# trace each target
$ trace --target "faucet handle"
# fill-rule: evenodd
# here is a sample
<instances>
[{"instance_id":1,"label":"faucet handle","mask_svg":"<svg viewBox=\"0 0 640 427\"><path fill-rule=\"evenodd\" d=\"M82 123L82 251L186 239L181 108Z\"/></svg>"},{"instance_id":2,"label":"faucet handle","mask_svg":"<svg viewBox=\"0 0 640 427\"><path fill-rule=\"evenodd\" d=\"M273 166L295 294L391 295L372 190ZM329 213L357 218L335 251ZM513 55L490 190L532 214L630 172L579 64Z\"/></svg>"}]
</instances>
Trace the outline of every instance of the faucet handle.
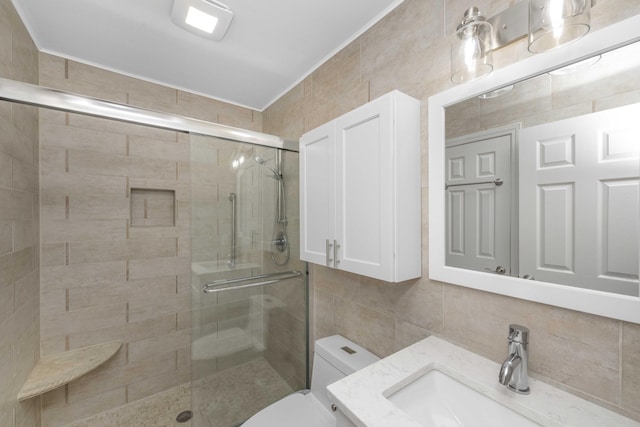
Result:
<instances>
[{"instance_id":1,"label":"faucet handle","mask_svg":"<svg viewBox=\"0 0 640 427\"><path fill-rule=\"evenodd\" d=\"M508 340L511 342L518 342L524 344L528 344L529 338L529 330L527 327L515 324L509 324L509 335Z\"/></svg>"}]
</instances>

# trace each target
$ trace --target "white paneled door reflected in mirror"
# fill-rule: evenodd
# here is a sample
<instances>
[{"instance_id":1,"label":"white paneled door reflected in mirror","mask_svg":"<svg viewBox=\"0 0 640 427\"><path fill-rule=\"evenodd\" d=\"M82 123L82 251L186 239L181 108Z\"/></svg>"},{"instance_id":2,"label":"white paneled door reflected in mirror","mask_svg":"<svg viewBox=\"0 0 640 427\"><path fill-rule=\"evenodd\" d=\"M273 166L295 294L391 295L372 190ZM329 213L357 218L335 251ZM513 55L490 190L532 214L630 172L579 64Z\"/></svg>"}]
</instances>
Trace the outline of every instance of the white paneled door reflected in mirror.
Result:
<instances>
[{"instance_id":1,"label":"white paneled door reflected in mirror","mask_svg":"<svg viewBox=\"0 0 640 427\"><path fill-rule=\"evenodd\" d=\"M599 32L568 48L563 48L546 58L529 58L486 78L437 95L430 100L430 124L444 123L430 131L430 142L439 141L430 148L430 202L436 212L430 219L430 234L441 224L443 232L436 231L430 246L431 277L449 282L636 322L639 305L640 171L640 35L627 32L627 37ZM604 294L611 303L598 307L598 298ZM620 24L631 26L636 17ZM577 64L566 66L572 56ZM620 300L626 308L620 311Z\"/></svg>"}]
</instances>

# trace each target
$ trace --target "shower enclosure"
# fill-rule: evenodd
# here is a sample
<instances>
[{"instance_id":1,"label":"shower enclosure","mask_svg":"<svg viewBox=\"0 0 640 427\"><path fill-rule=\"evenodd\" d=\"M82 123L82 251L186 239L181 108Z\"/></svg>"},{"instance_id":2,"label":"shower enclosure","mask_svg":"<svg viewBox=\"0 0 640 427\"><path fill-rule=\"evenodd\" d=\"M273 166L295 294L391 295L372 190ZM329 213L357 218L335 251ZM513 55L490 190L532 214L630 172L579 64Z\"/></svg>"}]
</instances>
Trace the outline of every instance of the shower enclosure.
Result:
<instances>
[{"instance_id":1,"label":"shower enclosure","mask_svg":"<svg viewBox=\"0 0 640 427\"><path fill-rule=\"evenodd\" d=\"M307 381L307 324L305 265L298 258L298 221L297 210L298 164L297 153L285 152L279 149L223 140L191 134L191 238L192 390L193 422L195 426L231 427L238 425L262 408L295 390L305 389Z\"/></svg>"},{"instance_id":2,"label":"shower enclosure","mask_svg":"<svg viewBox=\"0 0 640 427\"><path fill-rule=\"evenodd\" d=\"M189 409L193 414L192 426L234 427L276 399L308 386L308 304L306 264L299 260L298 171L296 144L270 135L94 99L0 78L0 121L4 136L0 153L0 169L5 172L12 163L17 190L7 189L6 172L0 187L4 208L0 234L16 229L18 264L41 270L30 293L39 296L27 307L36 319L32 335L35 359L109 341L121 341L123 345L113 359L92 373L50 393L42 401L42 425L65 426L82 419L95 425L171 425ZM15 159L7 162L2 152L8 148ZM13 294L4 293L0 302L14 301Z\"/></svg>"}]
</instances>

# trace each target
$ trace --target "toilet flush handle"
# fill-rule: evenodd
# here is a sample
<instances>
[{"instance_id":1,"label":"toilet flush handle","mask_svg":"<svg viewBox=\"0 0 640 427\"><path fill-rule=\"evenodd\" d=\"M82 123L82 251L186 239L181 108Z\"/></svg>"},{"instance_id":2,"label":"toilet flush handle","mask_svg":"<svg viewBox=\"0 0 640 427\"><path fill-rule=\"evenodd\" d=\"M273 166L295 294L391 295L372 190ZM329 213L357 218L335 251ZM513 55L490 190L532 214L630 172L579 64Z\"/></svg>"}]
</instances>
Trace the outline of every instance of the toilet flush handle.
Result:
<instances>
[{"instance_id":1,"label":"toilet flush handle","mask_svg":"<svg viewBox=\"0 0 640 427\"><path fill-rule=\"evenodd\" d=\"M336 412L337 410L337 406L335 404L331 404L331 410L332 412Z\"/></svg>"}]
</instances>

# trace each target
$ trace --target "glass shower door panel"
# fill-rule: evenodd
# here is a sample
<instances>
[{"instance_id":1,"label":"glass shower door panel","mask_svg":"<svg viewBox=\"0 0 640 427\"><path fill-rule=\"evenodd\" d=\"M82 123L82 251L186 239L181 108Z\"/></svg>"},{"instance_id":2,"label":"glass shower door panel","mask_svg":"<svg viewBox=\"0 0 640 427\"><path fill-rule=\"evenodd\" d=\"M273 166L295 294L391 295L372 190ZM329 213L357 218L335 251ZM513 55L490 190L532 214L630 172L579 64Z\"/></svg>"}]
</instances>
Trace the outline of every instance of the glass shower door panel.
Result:
<instances>
[{"instance_id":1,"label":"glass shower door panel","mask_svg":"<svg viewBox=\"0 0 640 427\"><path fill-rule=\"evenodd\" d=\"M308 374L306 274L265 285L254 284L272 280L278 272L305 271L306 265L299 261L297 237L297 153L282 153L275 149L191 134L191 289L192 355L192 396L193 426L235 427L259 410L293 391L306 388Z\"/></svg>"}]
</instances>

